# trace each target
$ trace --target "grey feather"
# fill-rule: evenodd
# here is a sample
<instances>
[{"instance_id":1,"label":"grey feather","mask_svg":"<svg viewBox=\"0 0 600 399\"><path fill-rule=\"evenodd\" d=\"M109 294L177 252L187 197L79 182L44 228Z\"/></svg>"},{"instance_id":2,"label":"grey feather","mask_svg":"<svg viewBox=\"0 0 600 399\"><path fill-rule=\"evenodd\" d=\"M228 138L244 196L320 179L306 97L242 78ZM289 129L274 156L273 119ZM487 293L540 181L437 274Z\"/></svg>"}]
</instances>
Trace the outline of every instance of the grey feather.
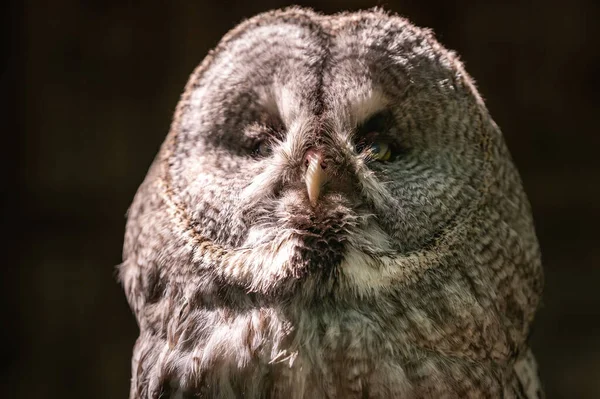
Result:
<instances>
[{"instance_id":1,"label":"grey feather","mask_svg":"<svg viewBox=\"0 0 600 399\"><path fill-rule=\"evenodd\" d=\"M120 278L141 330L132 357L131 398L185 397L252 398L402 398L531 397L542 396L527 340L543 287L540 255L528 201L500 131L457 56L440 45L430 31L413 26L406 19L377 10L326 16L302 9L294 8L257 15L229 32L193 73L179 102L170 132L130 208ZM308 149L318 149L328 178L314 207L308 200L304 161ZM394 150L389 160L380 163L365 147L372 138Z\"/></svg>"}]
</instances>

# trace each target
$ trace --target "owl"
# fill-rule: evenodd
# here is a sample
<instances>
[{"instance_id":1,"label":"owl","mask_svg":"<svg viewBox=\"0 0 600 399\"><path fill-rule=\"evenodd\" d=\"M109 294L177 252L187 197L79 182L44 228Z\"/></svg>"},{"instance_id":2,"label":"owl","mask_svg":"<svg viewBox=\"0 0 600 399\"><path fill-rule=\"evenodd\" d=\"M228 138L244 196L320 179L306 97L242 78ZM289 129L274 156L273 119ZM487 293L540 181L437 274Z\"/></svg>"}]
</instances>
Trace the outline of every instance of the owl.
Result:
<instances>
[{"instance_id":1,"label":"owl","mask_svg":"<svg viewBox=\"0 0 600 399\"><path fill-rule=\"evenodd\" d=\"M141 331L133 350L130 398L538 398L542 396L536 365L527 340L540 299L543 282L540 255L529 203L500 131L456 54L440 45L429 30L418 28L403 18L378 9L327 16L299 7L259 14L231 30L194 71L177 106L169 134L134 199L128 215L120 279Z\"/></svg>"}]
</instances>

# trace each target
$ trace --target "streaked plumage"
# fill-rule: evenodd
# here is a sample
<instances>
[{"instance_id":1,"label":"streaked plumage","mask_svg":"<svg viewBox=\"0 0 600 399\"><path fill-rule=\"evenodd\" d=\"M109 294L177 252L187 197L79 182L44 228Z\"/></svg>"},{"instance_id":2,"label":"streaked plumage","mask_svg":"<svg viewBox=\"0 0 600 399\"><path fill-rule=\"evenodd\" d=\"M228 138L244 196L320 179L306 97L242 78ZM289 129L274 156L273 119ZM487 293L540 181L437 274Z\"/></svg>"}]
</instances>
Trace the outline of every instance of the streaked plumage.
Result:
<instances>
[{"instance_id":1,"label":"streaked plumage","mask_svg":"<svg viewBox=\"0 0 600 399\"><path fill-rule=\"evenodd\" d=\"M441 47L430 31L417 28L405 19L376 10L327 16L294 8L255 16L229 32L192 75L177 108L171 130L130 209L120 275L141 331L133 354L131 398L185 397L232 398L460 398L473 397L532 398L542 396L527 339L543 287L540 255L528 201L499 130L457 56Z\"/></svg>"}]
</instances>

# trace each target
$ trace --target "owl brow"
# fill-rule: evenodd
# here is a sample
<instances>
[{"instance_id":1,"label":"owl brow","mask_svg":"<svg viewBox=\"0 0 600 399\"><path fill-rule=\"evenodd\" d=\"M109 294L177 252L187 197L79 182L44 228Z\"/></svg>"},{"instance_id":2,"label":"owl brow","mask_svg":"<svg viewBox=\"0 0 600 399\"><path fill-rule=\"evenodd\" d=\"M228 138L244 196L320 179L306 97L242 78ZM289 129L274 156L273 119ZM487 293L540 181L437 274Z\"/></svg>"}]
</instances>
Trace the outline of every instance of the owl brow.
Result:
<instances>
[{"instance_id":1,"label":"owl brow","mask_svg":"<svg viewBox=\"0 0 600 399\"><path fill-rule=\"evenodd\" d=\"M382 133L388 128L393 121L393 118L389 110L382 110L373 114L367 118L362 122L358 124L357 129L358 134L362 133L367 134L371 132L378 132Z\"/></svg>"},{"instance_id":2,"label":"owl brow","mask_svg":"<svg viewBox=\"0 0 600 399\"><path fill-rule=\"evenodd\" d=\"M274 132L270 129L260 124L255 122L250 125L244 129L244 137L243 141L245 146L249 147L253 147L259 143L263 141L275 141L279 140L279 135Z\"/></svg>"},{"instance_id":3,"label":"owl brow","mask_svg":"<svg viewBox=\"0 0 600 399\"><path fill-rule=\"evenodd\" d=\"M245 130L247 136L258 139L267 137L271 139L281 139L284 129L284 125L278 115L275 115L267 111L262 113L258 119L250 123Z\"/></svg>"},{"instance_id":4,"label":"owl brow","mask_svg":"<svg viewBox=\"0 0 600 399\"><path fill-rule=\"evenodd\" d=\"M376 139L383 139L390 142L392 144L396 144L397 139L390 134L395 122L392 113L388 110L383 110L372 115L355 128L352 135L353 140L356 146L360 147L374 141Z\"/></svg>"}]
</instances>

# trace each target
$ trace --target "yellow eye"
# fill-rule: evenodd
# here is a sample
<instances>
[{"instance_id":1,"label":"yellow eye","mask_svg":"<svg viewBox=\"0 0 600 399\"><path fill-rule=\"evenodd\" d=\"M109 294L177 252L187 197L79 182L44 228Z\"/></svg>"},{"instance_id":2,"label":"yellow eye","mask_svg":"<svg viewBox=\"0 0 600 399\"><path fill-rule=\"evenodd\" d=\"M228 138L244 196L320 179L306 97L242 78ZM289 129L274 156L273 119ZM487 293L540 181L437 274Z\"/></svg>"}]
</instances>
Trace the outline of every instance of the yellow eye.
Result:
<instances>
[{"instance_id":1,"label":"yellow eye","mask_svg":"<svg viewBox=\"0 0 600 399\"><path fill-rule=\"evenodd\" d=\"M381 142L375 142L370 145L366 150L369 151L369 155L374 159L380 161L388 161L391 157L391 150L388 144Z\"/></svg>"}]
</instances>

